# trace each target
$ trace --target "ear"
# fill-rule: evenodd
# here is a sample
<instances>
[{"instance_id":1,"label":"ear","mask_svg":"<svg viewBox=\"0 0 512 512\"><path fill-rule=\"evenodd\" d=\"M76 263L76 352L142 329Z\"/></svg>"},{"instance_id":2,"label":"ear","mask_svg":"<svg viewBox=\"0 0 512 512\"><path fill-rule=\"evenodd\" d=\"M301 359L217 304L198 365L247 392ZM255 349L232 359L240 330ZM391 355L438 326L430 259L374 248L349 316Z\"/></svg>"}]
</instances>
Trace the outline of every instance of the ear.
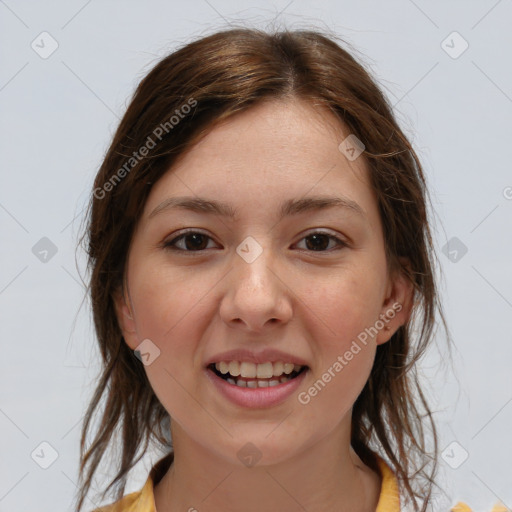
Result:
<instances>
[{"instance_id":1,"label":"ear","mask_svg":"<svg viewBox=\"0 0 512 512\"><path fill-rule=\"evenodd\" d=\"M124 296L123 290L119 289L114 294L114 302L118 323L125 341L129 347L133 350L139 345L138 338L136 331L135 321L131 309Z\"/></svg>"},{"instance_id":2,"label":"ear","mask_svg":"<svg viewBox=\"0 0 512 512\"><path fill-rule=\"evenodd\" d=\"M397 330L409 320L414 303L414 298L415 292L413 284L406 274L406 269L411 269L409 261L405 258L399 258L401 267L393 272L388 281L386 292L379 318L384 325L378 332L376 339L377 346L387 342Z\"/></svg>"}]
</instances>

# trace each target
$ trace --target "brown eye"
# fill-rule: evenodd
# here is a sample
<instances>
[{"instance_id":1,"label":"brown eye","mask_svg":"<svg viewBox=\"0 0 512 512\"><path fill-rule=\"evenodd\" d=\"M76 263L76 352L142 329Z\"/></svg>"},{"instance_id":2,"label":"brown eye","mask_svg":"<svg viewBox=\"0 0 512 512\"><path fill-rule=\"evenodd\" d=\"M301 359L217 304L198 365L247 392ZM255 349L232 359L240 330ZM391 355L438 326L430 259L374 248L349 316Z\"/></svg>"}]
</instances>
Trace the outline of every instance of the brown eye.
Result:
<instances>
[{"instance_id":1,"label":"brown eye","mask_svg":"<svg viewBox=\"0 0 512 512\"><path fill-rule=\"evenodd\" d=\"M316 232L304 237L301 241L305 241L305 249L309 251L324 252L328 251L345 246L346 244L336 236L321 232Z\"/></svg>"},{"instance_id":2,"label":"brown eye","mask_svg":"<svg viewBox=\"0 0 512 512\"><path fill-rule=\"evenodd\" d=\"M173 239L165 243L164 247L171 250L187 252L192 252L201 251L207 249L208 243L211 239L210 237L202 233L192 231L184 233Z\"/></svg>"}]
</instances>

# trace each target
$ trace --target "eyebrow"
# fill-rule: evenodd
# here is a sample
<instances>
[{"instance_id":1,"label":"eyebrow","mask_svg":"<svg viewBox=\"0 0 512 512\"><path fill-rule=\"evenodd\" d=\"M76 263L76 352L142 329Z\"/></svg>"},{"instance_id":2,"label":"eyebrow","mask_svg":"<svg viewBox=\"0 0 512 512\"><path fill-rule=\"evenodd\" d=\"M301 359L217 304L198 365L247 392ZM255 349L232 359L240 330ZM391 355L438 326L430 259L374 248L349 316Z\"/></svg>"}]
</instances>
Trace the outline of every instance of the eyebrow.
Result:
<instances>
[{"instance_id":1,"label":"eyebrow","mask_svg":"<svg viewBox=\"0 0 512 512\"><path fill-rule=\"evenodd\" d=\"M311 211L319 211L331 208L338 208L347 209L363 217L367 217L361 206L353 200L343 196L317 196L297 199L289 199L282 204L279 215L279 219L289 216ZM184 209L195 212L202 213L214 214L234 219L238 212L228 203L196 197L188 196L182 197L170 197L159 204L149 215L149 219L163 212L175 209Z\"/></svg>"}]
</instances>

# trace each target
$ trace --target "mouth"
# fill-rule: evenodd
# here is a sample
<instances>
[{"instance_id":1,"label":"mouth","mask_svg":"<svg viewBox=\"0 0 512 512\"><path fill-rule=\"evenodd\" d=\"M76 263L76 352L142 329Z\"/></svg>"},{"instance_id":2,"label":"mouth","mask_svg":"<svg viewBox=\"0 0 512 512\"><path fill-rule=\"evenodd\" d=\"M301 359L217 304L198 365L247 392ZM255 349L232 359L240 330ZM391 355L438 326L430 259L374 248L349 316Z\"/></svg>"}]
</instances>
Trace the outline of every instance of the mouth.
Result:
<instances>
[{"instance_id":1,"label":"mouth","mask_svg":"<svg viewBox=\"0 0 512 512\"><path fill-rule=\"evenodd\" d=\"M207 369L231 385L244 388L259 388L274 387L292 380L308 370L307 366L282 361L274 362L267 362L259 364L245 361L221 361L207 365Z\"/></svg>"}]
</instances>

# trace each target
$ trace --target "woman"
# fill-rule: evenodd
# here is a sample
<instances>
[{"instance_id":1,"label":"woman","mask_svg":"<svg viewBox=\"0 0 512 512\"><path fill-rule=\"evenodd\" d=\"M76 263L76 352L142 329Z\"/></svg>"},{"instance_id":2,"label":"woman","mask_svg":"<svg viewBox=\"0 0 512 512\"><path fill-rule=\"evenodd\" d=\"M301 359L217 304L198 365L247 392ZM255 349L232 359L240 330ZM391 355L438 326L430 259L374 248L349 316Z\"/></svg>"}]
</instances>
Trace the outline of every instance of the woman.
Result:
<instances>
[{"instance_id":1,"label":"woman","mask_svg":"<svg viewBox=\"0 0 512 512\"><path fill-rule=\"evenodd\" d=\"M417 381L415 366L432 339L436 316L444 323L433 273L434 254L427 216L428 195L420 162L394 118L389 104L367 71L331 38L313 31L286 31L270 34L248 28L220 32L191 43L166 57L141 81L95 180L87 235L94 320L105 367L83 424L80 509L100 462L117 429L122 432L118 472L106 490L117 488L117 503L104 510L171 511L266 510L323 512L425 510L433 506L437 453L437 435L431 413ZM142 491L121 498L128 473L146 451L152 439L168 454L154 467ZM106 400L90 447L85 442L102 397Z\"/></svg>"}]
</instances>

